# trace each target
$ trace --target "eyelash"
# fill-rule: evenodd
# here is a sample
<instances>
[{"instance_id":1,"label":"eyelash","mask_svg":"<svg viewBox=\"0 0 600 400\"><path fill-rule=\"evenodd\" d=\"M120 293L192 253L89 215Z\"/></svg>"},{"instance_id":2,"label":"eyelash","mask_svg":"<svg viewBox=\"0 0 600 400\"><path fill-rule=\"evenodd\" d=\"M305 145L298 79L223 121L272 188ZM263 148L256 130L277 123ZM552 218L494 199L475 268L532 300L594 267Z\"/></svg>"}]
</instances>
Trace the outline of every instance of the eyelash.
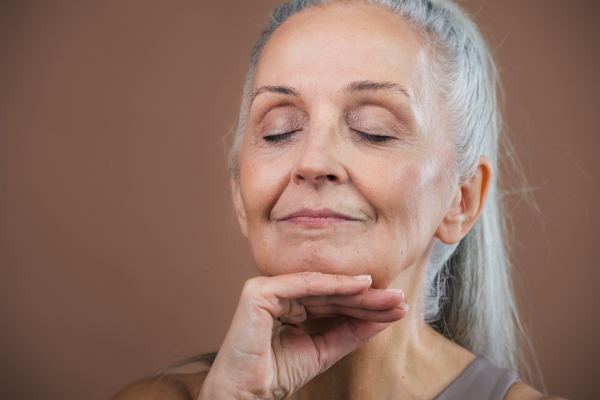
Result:
<instances>
[{"instance_id":1,"label":"eyelash","mask_svg":"<svg viewBox=\"0 0 600 400\"><path fill-rule=\"evenodd\" d=\"M354 130L359 136L362 141L368 142L372 144L381 144L389 142L393 138L389 136L375 135L367 134L363 132ZM291 131L281 134L265 136L263 138L266 142L275 144L285 141L291 138L292 134L298 131Z\"/></svg>"},{"instance_id":2,"label":"eyelash","mask_svg":"<svg viewBox=\"0 0 600 400\"><path fill-rule=\"evenodd\" d=\"M359 136L361 140L374 144L381 144L389 142L393 138L389 136L375 135L367 134L363 132L354 130Z\"/></svg>"},{"instance_id":3,"label":"eyelash","mask_svg":"<svg viewBox=\"0 0 600 400\"><path fill-rule=\"evenodd\" d=\"M272 143L277 143L285 141L291 138L292 134L293 134L298 131L291 131L281 134L264 136L263 138L265 142Z\"/></svg>"}]
</instances>

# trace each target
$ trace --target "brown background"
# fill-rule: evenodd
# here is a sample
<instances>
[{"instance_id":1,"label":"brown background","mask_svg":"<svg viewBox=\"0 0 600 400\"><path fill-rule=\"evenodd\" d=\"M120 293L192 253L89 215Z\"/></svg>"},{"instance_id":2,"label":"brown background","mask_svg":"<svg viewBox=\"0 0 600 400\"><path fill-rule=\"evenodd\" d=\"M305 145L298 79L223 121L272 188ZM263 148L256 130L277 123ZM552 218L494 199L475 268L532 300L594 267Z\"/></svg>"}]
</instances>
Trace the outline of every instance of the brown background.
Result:
<instances>
[{"instance_id":1,"label":"brown background","mask_svg":"<svg viewBox=\"0 0 600 400\"><path fill-rule=\"evenodd\" d=\"M183 357L217 349L227 331L243 281L257 274L236 228L230 207L223 137L234 123L249 51L276 0L180 1L136 0L90 1L4 1L0 2L0 393L2 399L106 399L124 385ZM536 196L539 212L512 195L515 231L514 260L522 282L521 299L549 392L577 399L595 399L600 389L599 299L600 173L600 2L580 0L474 0L462 2L483 28L497 52L507 95L507 116L518 156Z\"/></svg>"}]
</instances>

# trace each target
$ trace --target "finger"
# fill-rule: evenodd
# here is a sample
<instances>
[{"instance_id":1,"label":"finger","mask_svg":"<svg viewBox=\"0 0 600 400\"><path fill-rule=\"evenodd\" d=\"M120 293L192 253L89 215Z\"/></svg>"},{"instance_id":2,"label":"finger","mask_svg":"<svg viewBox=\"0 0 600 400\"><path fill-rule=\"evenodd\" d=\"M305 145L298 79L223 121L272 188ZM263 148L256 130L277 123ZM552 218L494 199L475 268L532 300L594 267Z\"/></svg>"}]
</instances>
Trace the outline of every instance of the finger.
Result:
<instances>
[{"instance_id":1,"label":"finger","mask_svg":"<svg viewBox=\"0 0 600 400\"><path fill-rule=\"evenodd\" d=\"M320 334L310 335L319 354L319 373L323 372L344 356L362 345L393 324L389 323L380 323L353 318L347 318L335 327Z\"/></svg>"},{"instance_id":2,"label":"finger","mask_svg":"<svg viewBox=\"0 0 600 400\"><path fill-rule=\"evenodd\" d=\"M307 318L318 318L319 315L324 316L329 316L333 314L344 315L370 321L383 323L394 322L406 316L407 310L399 307L395 307L384 310L371 310L335 305L326 305L324 306L311 306L305 307L307 315Z\"/></svg>"},{"instance_id":3,"label":"finger","mask_svg":"<svg viewBox=\"0 0 600 400\"><path fill-rule=\"evenodd\" d=\"M341 314L313 314L307 313L307 319L315 319L324 318L337 317L344 316Z\"/></svg>"},{"instance_id":4,"label":"finger","mask_svg":"<svg viewBox=\"0 0 600 400\"><path fill-rule=\"evenodd\" d=\"M378 310L384 310L400 305L404 299L404 295L402 291L392 291L377 289L369 289L364 292L352 295L309 296L297 299L299 303L305 306L320 306L334 304L351 307Z\"/></svg>"},{"instance_id":5,"label":"finger","mask_svg":"<svg viewBox=\"0 0 600 400\"><path fill-rule=\"evenodd\" d=\"M371 286L372 282L370 275L356 277L341 275L326 274L317 272L304 272L300 273L288 274L270 277L259 277L253 278L247 281L244 289L261 292L267 290L279 298L292 299L308 296L347 295L359 293Z\"/></svg>"},{"instance_id":6,"label":"finger","mask_svg":"<svg viewBox=\"0 0 600 400\"><path fill-rule=\"evenodd\" d=\"M278 301L282 303L289 303L289 305L286 312L277 318L285 323L290 324L297 324L307 319L307 313L306 308L296 301L296 300L282 299Z\"/></svg>"},{"instance_id":7,"label":"finger","mask_svg":"<svg viewBox=\"0 0 600 400\"><path fill-rule=\"evenodd\" d=\"M370 276L366 279L356 279L350 276L325 274L313 272L290 274L273 277L259 277L248 280L244 286L240 303L248 312L264 310L269 312L272 317L276 318L290 314L298 317L293 319L298 321L304 313L296 307L304 307L297 302L292 300L299 297L341 294L356 294L367 289L372 283Z\"/></svg>"}]
</instances>

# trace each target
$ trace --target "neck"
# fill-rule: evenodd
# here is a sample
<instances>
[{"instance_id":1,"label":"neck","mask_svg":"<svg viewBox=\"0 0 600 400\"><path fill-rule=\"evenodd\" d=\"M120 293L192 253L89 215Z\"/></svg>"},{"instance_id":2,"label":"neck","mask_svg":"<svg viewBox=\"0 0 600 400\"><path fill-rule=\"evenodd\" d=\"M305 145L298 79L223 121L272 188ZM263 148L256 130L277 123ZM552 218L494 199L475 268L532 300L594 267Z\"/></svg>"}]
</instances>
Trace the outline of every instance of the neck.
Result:
<instances>
[{"instance_id":1,"label":"neck","mask_svg":"<svg viewBox=\"0 0 600 400\"><path fill-rule=\"evenodd\" d=\"M345 356L326 371L314 378L290 398L297 400L350 400L359 399L364 400L388 398L401 399L433 398L454 380L476 358L473 354L439 334L424 321L424 317L420 285L406 285L410 282L399 282L403 287L394 283L389 287L402 287L405 293L405 301L412 306L406 316L376 336L372 340ZM338 324L347 317L308 320L299 325L310 334L320 333Z\"/></svg>"},{"instance_id":2,"label":"neck","mask_svg":"<svg viewBox=\"0 0 600 400\"><path fill-rule=\"evenodd\" d=\"M420 329L413 323L407 323L408 314L403 320L396 323L364 345L345 356L326 371L313 379L298 391L298 400L316 400L325 399L332 400L343 399L347 400L358 399L378 399L387 398L390 393L400 392L404 380L412 378L412 368L404 362L407 354L418 352L422 345L422 330L428 330L424 326ZM345 318L338 318L325 321L311 320L310 326L301 326L308 332L315 333L329 328L340 322Z\"/></svg>"}]
</instances>

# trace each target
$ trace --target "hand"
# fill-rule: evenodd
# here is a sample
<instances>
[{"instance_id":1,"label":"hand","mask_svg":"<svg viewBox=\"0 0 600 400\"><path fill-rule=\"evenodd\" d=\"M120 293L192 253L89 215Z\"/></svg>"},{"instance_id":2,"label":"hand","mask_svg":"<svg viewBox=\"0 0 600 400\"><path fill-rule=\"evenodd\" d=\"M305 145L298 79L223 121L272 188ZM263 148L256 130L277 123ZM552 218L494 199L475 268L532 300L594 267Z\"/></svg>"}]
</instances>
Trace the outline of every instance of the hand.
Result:
<instances>
[{"instance_id":1,"label":"hand","mask_svg":"<svg viewBox=\"0 0 600 400\"><path fill-rule=\"evenodd\" d=\"M199 400L228 399L285 399L317 375L323 372L344 356L365 343L405 315L407 307L403 302L404 297L402 293L377 289L367 289L372 285L370 276L360 280L350 276L306 272L269 277L259 277L248 280L244 286L238 306L223 344L200 392ZM350 316L335 327L320 334L310 335L295 325L310 318L332 317L341 315Z\"/></svg>"}]
</instances>

